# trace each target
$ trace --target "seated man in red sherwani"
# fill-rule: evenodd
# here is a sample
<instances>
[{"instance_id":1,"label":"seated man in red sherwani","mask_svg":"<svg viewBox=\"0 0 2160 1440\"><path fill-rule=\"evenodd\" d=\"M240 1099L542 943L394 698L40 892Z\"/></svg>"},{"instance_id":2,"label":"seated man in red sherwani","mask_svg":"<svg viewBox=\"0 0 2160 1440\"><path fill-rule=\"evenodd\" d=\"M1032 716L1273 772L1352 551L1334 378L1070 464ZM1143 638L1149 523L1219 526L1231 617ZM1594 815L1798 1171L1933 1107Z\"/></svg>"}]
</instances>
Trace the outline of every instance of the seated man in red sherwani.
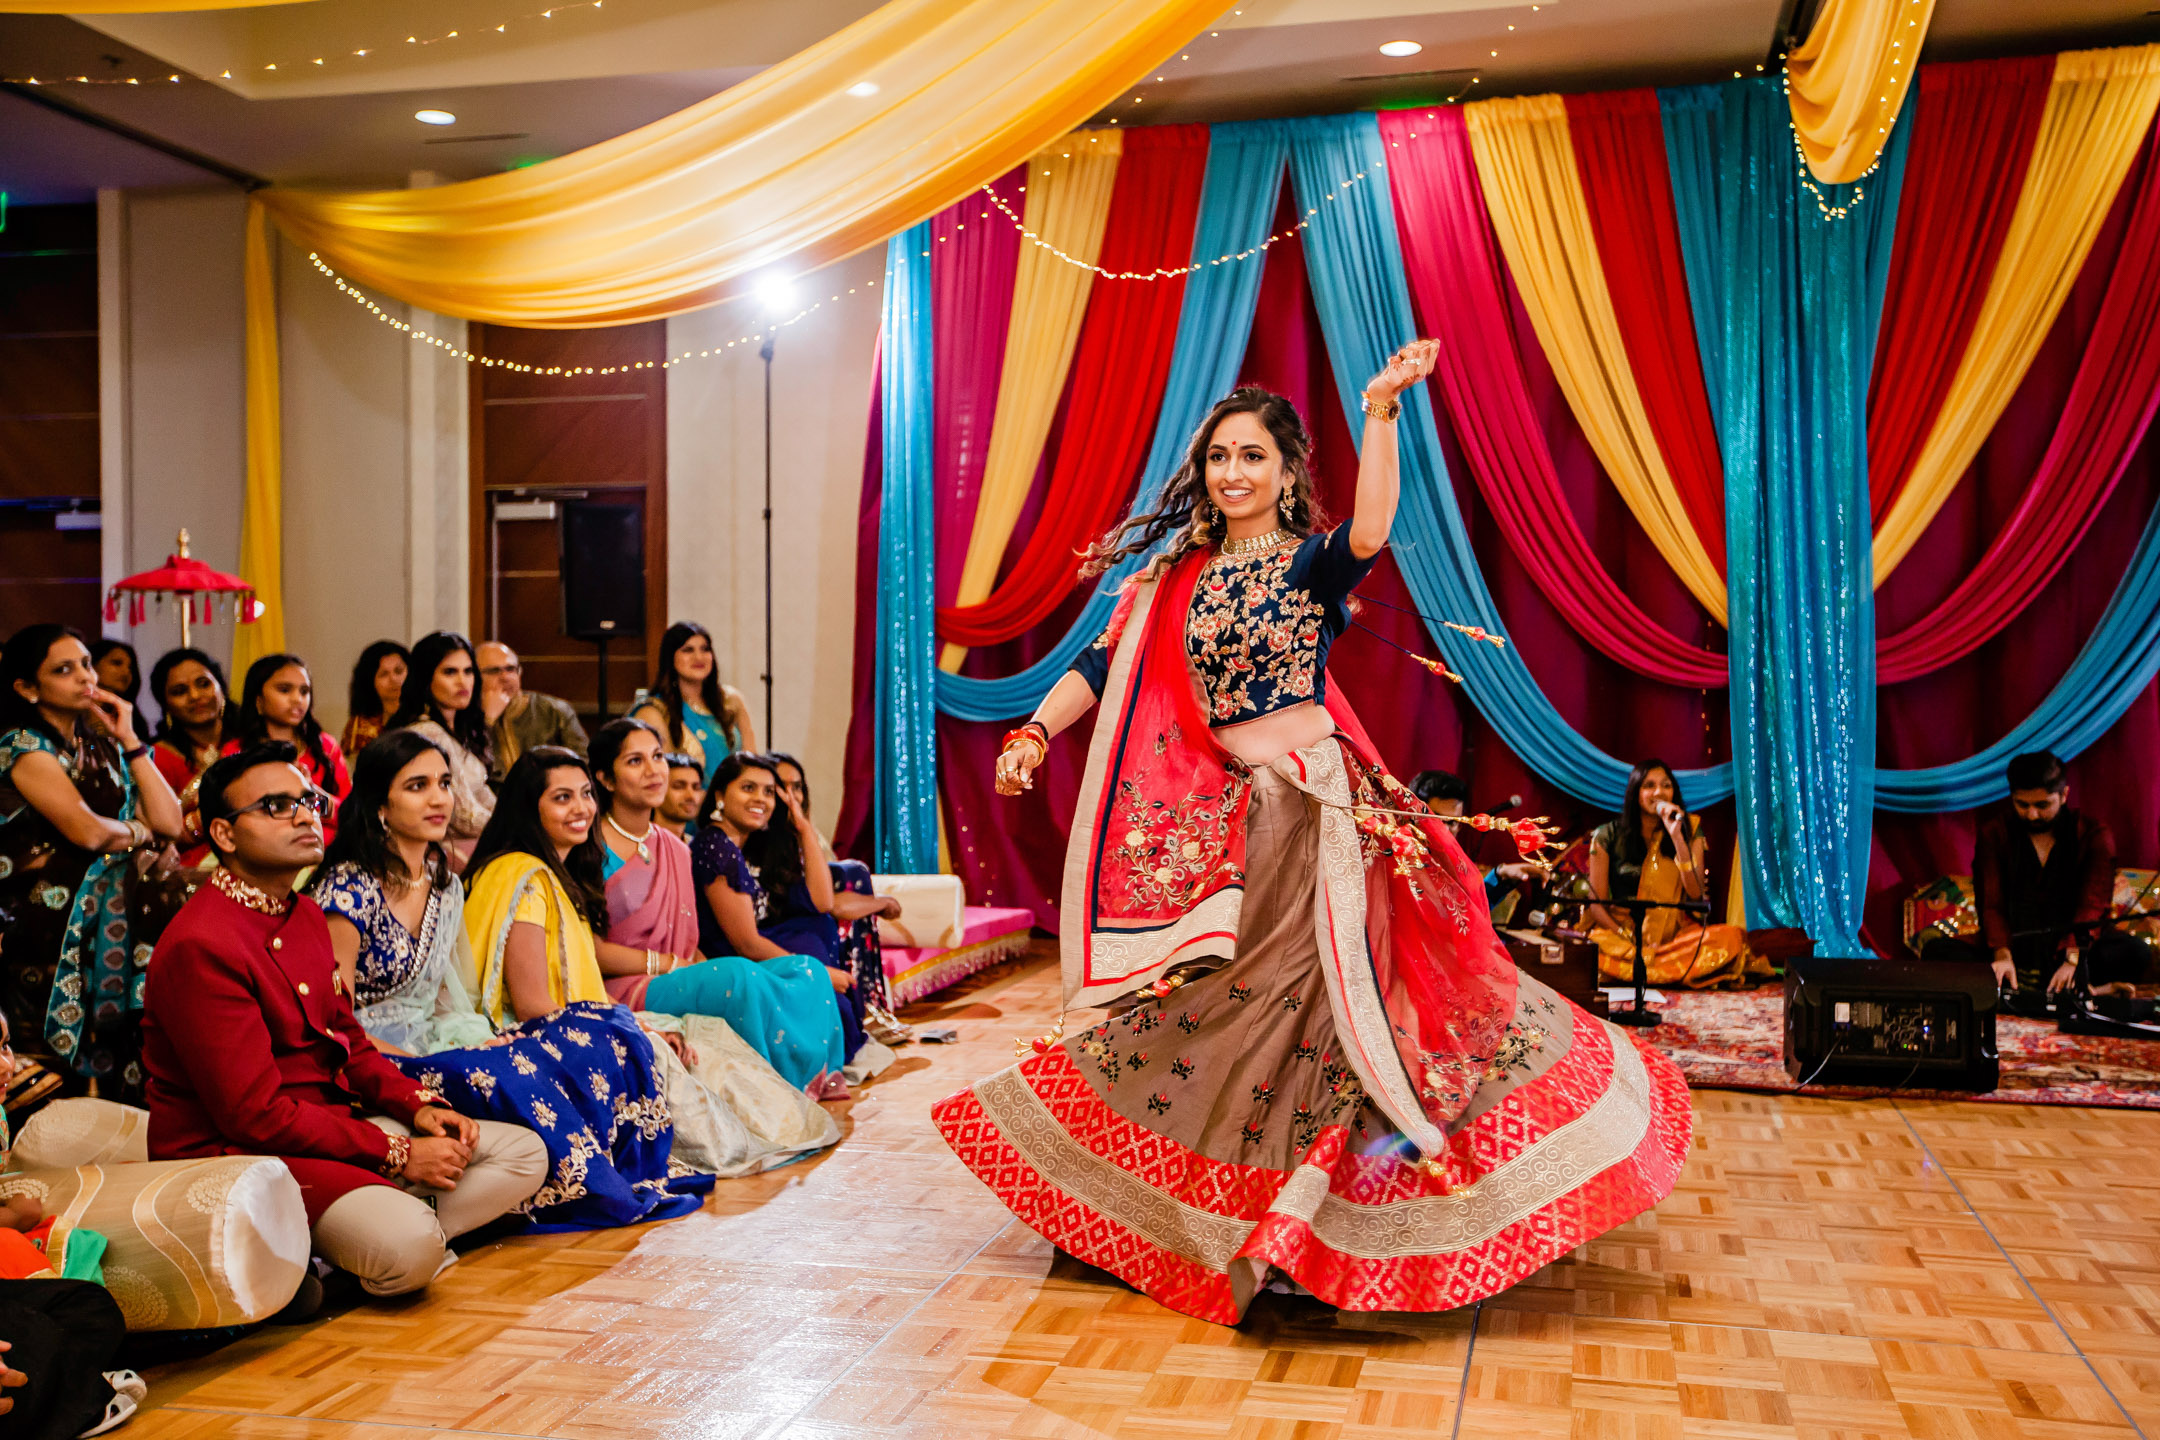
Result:
<instances>
[{"instance_id":1,"label":"seated man in red sherwani","mask_svg":"<svg viewBox=\"0 0 2160 1440\"><path fill-rule=\"evenodd\" d=\"M505 1214L535 1193L549 1168L544 1144L527 1128L459 1116L401 1072L370 1044L343 991L323 914L313 899L292 894L299 873L322 859L321 795L296 768L291 744L270 741L213 763L198 784L202 825L220 866L167 927L149 967L143 1030L152 1159L257 1153L282 1158L300 1183L317 1253L355 1276L369 1294L392 1295L420 1289L453 1260L447 1240Z\"/></svg>"}]
</instances>

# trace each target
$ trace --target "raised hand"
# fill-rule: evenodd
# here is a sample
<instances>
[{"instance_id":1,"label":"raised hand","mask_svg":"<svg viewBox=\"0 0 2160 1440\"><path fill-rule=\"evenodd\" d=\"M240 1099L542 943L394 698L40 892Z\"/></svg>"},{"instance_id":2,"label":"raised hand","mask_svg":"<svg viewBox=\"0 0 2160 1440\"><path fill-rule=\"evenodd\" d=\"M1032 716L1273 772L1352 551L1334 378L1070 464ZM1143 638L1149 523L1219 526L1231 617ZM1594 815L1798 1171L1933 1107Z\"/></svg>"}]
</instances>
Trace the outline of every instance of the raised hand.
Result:
<instances>
[{"instance_id":1,"label":"raised hand","mask_svg":"<svg viewBox=\"0 0 2160 1440\"><path fill-rule=\"evenodd\" d=\"M1368 383L1363 393L1369 398L1382 403L1395 399L1411 386L1422 381L1432 373L1437 359L1437 341L1419 338L1404 346L1391 357L1386 367Z\"/></svg>"}]
</instances>

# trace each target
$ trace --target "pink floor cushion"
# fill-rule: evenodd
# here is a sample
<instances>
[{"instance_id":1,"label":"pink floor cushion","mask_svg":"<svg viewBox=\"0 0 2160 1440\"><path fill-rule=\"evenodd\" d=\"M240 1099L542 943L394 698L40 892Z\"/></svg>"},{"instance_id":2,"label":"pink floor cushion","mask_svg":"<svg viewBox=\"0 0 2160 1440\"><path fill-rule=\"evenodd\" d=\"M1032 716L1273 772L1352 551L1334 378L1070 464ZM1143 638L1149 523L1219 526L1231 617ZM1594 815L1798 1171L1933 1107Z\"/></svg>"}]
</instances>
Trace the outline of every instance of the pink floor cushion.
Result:
<instances>
[{"instance_id":1,"label":"pink floor cushion","mask_svg":"<svg viewBox=\"0 0 2160 1440\"><path fill-rule=\"evenodd\" d=\"M967 906L959 944L948 948L886 946L884 961L892 1003L899 1007L926 997L963 978L1021 953L1027 947L1035 917L1026 909Z\"/></svg>"}]
</instances>

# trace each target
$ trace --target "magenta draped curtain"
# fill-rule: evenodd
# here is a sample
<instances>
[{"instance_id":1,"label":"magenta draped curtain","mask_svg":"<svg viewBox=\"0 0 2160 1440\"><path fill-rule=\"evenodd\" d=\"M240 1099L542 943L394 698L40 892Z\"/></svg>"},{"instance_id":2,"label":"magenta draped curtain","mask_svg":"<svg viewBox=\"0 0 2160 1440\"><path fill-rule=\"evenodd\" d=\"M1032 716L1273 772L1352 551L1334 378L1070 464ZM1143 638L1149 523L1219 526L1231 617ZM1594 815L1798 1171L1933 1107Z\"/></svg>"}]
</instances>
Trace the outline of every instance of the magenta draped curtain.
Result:
<instances>
[{"instance_id":1,"label":"magenta draped curtain","mask_svg":"<svg viewBox=\"0 0 2160 1440\"><path fill-rule=\"evenodd\" d=\"M932 220L933 442L936 506L936 603L952 606L968 549L995 415L1020 247L1024 242L1018 230L979 193L950 206ZM1018 214L1024 207L1025 164L996 180L992 188Z\"/></svg>"},{"instance_id":2,"label":"magenta draped curtain","mask_svg":"<svg viewBox=\"0 0 2160 1440\"><path fill-rule=\"evenodd\" d=\"M1970 653L2015 621L2061 568L2100 513L2145 435L2160 397L2160 163L2155 162L2155 139L2151 137L2117 200L2116 212L2128 211L2120 249L2055 431L2014 511L1966 577L1926 615L1880 640L1879 683L1887 685L1922 676Z\"/></svg>"},{"instance_id":3,"label":"magenta draped curtain","mask_svg":"<svg viewBox=\"0 0 2160 1440\"><path fill-rule=\"evenodd\" d=\"M1690 689L1725 685L1725 657L1669 633L1638 606L1599 561L1561 489L1550 447L1531 405L1521 351L1506 322L1508 273L1490 224L1462 111L1451 108L1438 112L1394 112L1380 116L1408 280L1421 323L1441 343L1435 380L1480 492L1527 569L1578 632L1605 654L1645 676Z\"/></svg>"}]
</instances>

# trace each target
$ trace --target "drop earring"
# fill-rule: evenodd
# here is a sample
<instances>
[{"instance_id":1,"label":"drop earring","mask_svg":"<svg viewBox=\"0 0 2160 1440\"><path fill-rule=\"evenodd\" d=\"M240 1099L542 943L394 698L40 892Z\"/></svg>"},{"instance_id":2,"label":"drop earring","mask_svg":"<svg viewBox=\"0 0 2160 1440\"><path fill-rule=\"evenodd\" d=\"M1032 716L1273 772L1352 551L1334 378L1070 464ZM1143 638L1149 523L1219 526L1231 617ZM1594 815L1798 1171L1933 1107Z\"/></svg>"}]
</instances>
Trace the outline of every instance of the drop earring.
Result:
<instances>
[{"instance_id":1,"label":"drop earring","mask_svg":"<svg viewBox=\"0 0 2160 1440\"><path fill-rule=\"evenodd\" d=\"M1284 525L1292 524L1294 511L1294 496L1292 490L1286 486L1279 499L1279 509Z\"/></svg>"}]
</instances>

